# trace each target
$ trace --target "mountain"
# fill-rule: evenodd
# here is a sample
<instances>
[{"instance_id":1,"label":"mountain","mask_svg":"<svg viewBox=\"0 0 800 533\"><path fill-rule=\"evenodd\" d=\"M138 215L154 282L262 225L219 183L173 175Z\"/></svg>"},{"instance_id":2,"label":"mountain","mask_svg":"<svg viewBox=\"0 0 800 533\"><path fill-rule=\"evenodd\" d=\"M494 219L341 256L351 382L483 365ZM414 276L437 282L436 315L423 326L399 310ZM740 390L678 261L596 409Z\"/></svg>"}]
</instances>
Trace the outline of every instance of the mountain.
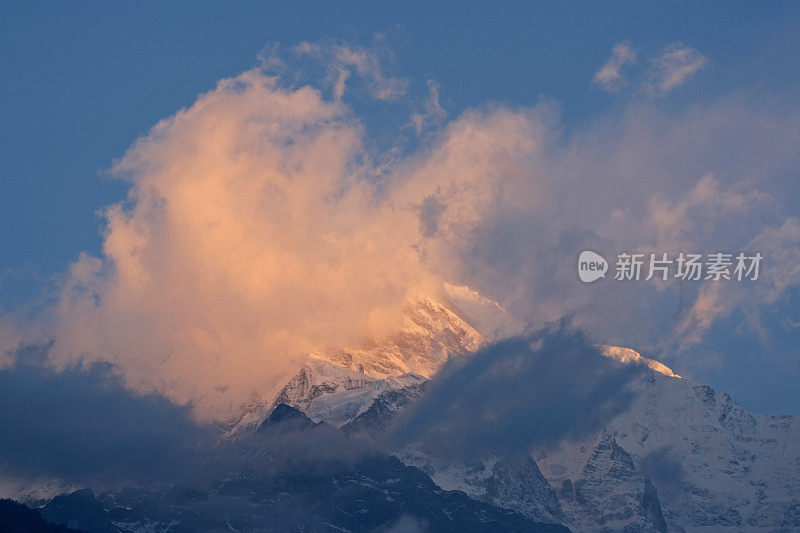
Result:
<instances>
[{"instance_id":1,"label":"mountain","mask_svg":"<svg viewBox=\"0 0 800 533\"><path fill-rule=\"evenodd\" d=\"M458 356L475 350L485 341L484 337L451 307L427 298L417 298L407 305L402 328L384 339L367 339L356 346L311 354L297 373L273 398L254 397L228 431L228 437L235 438L259 427L276 405L283 403L303 411L314 421L325 421L336 427L343 426L368 410L383 392L420 386L437 372L450 356Z\"/></svg>"},{"instance_id":2,"label":"mountain","mask_svg":"<svg viewBox=\"0 0 800 533\"><path fill-rule=\"evenodd\" d=\"M519 512L532 519L545 523L562 524L568 522L568 518L562 511L558 496L531 457L511 457L491 456L466 460L453 458L444 459L413 448L406 448L397 451L398 457L406 464L415 466L429 475L434 482L443 489L463 492L474 499Z\"/></svg>"},{"instance_id":3,"label":"mountain","mask_svg":"<svg viewBox=\"0 0 800 533\"><path fill-rule=\"evenodd\" d=\"M219 455L203 470L207 477L201 481L151 489L126 490L97 496L90 490L81 490L55 498L45 506L43 513L50 513L57 522L77 525L81 530L98 533L137 532L253 531L266 532L302 531L329 532L403 531L484 532L500 531L519 532L569 533L561 525L540 523L520 513L470 498L462 492L442 490L423 472L389 455L373 452L347 453L348 440L340 431L325 423L316 423L292 407L280 403L258 430L220 450Z\"/></svg>"},{"instance_id":4,"label":"mountain","mask_svg":"<svg viewBox=\"0 0 800 533\"><path fill-rule=\"evenodd\" d=\"M424 473L389 456L377 455L364 458L352 465L341 462L307 465L303 468L285 470L280 475L265 477L235 471L206 489L168 490L149 493L103 495L89 503L76 501L70 506L62 506L59 512L61 522L84 526L79 530L99 533L142 532L250 531L267 532L302 531L336 532L347 531L463 531L484 532L501 531L535 533L568 533L568 529L558 525L538 523L519 513L474 500L457 491L445 491L436 486ZM108 517L105 527L99 528L96 523L85 520L87 508L93 510L99 506ZM52 525L52 529L19 529L20 532L51 531L78 531ZM73 499L74 494L67 494L62 499Z\"/></svg>"},{"instance_id":5,"label":"mountain","mask_svg":"<svg viewBox=\"0 0 800 533\"><path fill-rule=\"evenodd\" d=\"M531 447L530 457L483 456L464 460L434 458L414 449L395 450L397 457L427 473L441 489L461 491L476 500L517 511L537 521L565 524L582 531L778 530L782 528L800 528L800 431L796 417L751 414L743 410L727 395L684 378L661 363L626 348L604 346L601 353L622 363L639 365L647 370L631 385L633 393L630 405L602 428L579 439L562 441L557 447ZM326 421L348 434L376 435L388 427L396 415L422 395L448 356L468 354L486 341L484 325L500 307L468 291L449 291L445 304L419 298L410 306L406 329L383 341L372 340L357 347L315 354L271 402L265 402L239 422L238 431L259 426L276 403L284 402L306 413L315 422ZM470 317L455 305L456 296L466 297L474 314Z\"/></svg>"},{"instance_id":6,"label":"mountain","mask_svg":"<svg viewBox=\"0 0 800 533\"><path fill-rule=\"evenodd\" d=\"M45 521L38 510L32 509L21 503L7 499L0 499L0 530L4 533L78 533L78 531L62 525L58 525Z\"/></svg>"},{"instance_id":7,"label":"mountain","mask_svg":"<svg viewBox=\"0 0 800 533\"><path fill-rule=\"evenodd\" d=\"M42 517L51 523L67 526L88 533L103 533L115 530L110 514L96 498L94 492L90 489L84 489L57 496L48 502L40 511Z\"/></svg>"},{"instance_id":8,"label":"mountain","mask_svg":"<svg viewBox=\"0 0 800 533\"><path fill-rule=\"evenodd\" d=\"M600 448L611 446L624 450L629 457L632 471L651 479L658 493L666 523L674 530L701 528L743 530L762 528L768 530L800 527L798 512L800 500L800 425L796 417L753 414L746 412L726 394L718 394L711 388L677 376L665 367L646 373L635 385L637 393L630 407L611 421L603 430L583 440L562 442L556 450L534 450L533 456L544 474L554 487L574 486L580 492L582 501L569 500L578 524L587 527L598 522L591 518L591 508L606 509L612 507L612 499L622 493L630 500L640 499L641 481L626 489L621 482L624 476L602 476L602 490L589 493L581 488L598 483L597 471L608 466L598 465L603 456Z\"/></svg>"},{"instance_id":9,"label":"mountain","mask_svg":"<svg viewBox=\"0 0 800 533\"><path fill-rule=\"evenodd\" d=\"M451 355L459 355L477 349L485 339L453 305L449 306L429 298L417 297L406 307L402 328L383 339L366 339L356 346L339 349L332 349L323 354L312 355L369 376L380 379L412 373L429 379L438 371Z\"/></svg>"},{"instance_id":10,"label":"mountain","mask_svg":"<svg viewBox=\"0 0 800 533\"><path fill-rule=\"evenodd\" d=\"M423 396L429 382L428 380L419 384L414 384L401 388L382 391L369 407L349 422L341 426L342 431L351 436L375 437L388 428L394 417L411 404Z\"/></svg>"},{"instance_id":11,"label":"mountain","mask_svg":"<svg viewBox=\"0 0 800 533\"><path fill-rule=\"evenodd\" d=\"M218 447L206 454L193 479L155 487L129 487L97 496L90 490L71 492L49 500L39 511L45 519L87 531L388 531L392 530L473 531L586 531L666 532L693 531L800 531L800 426L796 417L752 414L745 411L727 395L682 377L663 364L627 348L601 346L599 351L619 368L637 368L621 390L610 389L626 400L602 422L554 442L542 439L504 450L447 453L448 447L424 441L393 442L394 423L409 409L432 408L418 400L435 398L439 370L451 358L459 367L498 332L513 333L519 326L501 327L507 315L501 307L466 288L449 287L441 300L418 298L411 302L402 328L384 339L368 339L356 346L313 353L282 387L263 397L257 395L228 429ZM502 368L526 388L528 377L508 365ZM443 409L434 420L447 426L449 412ZM466 428L478 428L487 413L480 413Z\"/></svg>"},{"instance_id":12,"label":"mountain","mask_svg":"<svg viewBox=\"0 0 800 533\"><path fill-rule=\"evenodd\" d=\"M581 444L580 450L583 461L579 472L572 478L553 475L551 470L546 470L549 480L557 489L559 498L572 526L583 531L599 530L657 532L664 533L667 528L658 494L650 478L637 468L631 456L610 435L603 433L595 440Z\"/></svg>"}]
</instances>

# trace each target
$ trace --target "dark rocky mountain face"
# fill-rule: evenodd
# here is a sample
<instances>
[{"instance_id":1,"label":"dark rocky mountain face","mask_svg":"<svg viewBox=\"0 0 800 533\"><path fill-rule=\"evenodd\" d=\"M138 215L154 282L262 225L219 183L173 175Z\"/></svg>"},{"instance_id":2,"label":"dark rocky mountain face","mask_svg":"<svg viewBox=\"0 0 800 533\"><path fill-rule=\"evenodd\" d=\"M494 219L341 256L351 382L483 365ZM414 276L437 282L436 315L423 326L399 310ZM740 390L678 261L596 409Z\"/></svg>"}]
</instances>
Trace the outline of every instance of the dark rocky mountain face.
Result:
<instances>
[{"instance_id":1,"label":"dark rocky mountain face","mask_svg":"<svg viewBox=\"0 0 800 533\"><path fill-rule=\"evenodd\" d=\"M112 523L110 514L96 498L93 491L87 488L55 497L42 508L40 512L48 522L65 525L89 533L102 533L112 531L116 528Z\"/></svg>"},{"instance_id":2,"label":"dark rocky mountain face","mask_svg":"<svg viewBox=\"0 0 800 533\"><path fill-rule=\"evenodd\" d=\"M203 455L193 477L167 486L123 488L97 496L87 490L57 497L42 508L40 517L86 531L366 531L399 529L433 531L566 531L565 526L578 531L628 531L632 532L782 530L800 527L800 455L800 428L795 417L749 414L729 397L677 375L664 365L624 348L605 347L603 354L621 364L639 366L621 409L586 432L543 445L479 447L465 455L457 440L417 433L399 439L396 423L417 412L434 414L437 428L447 428L449 413L428 402L445 372L429 379L451 354L457 367L471 360L466 350L483 341L461 316L434 304L417 303L408 331L394 336L385 344L376 341L351 350L312 356L274 398L257 397L227 429L217 448ZM469 442L483 419L474 414L497 413L497 404L475 404L468 393L460 434ZM495 387L494 397L515 399L535 382L537 372L520 373L518 364L499 369L515 376L517 389ZM559 397L535 404L541 409L564 403ZM511 427L518 421L532 427L531 417L515 416ZM505 439L514 431L494 431ZM469 391L484 394L480 386Z\"/></svg>"},{"instance_id":3,"label":"dark rocky mountain face","mask_svg":"<svg viewBox=\"0 0 800 533\"><path fill-rule=\"evenodd\" d=\"M301 412L289 406L279 405L251 437L223 448L203 468L208 472L195 482L167 488L133 489L97 496L88 489L53 498L41 512L54 522L71 525L82 531L97 533L128 531L158 531L181 532L210 531L387 531L396 526L415 527L419 530L463 532L476 531L567 532L563 526L538 522L518 512L472 499L462 492L441 490L422 470L404 464L394 457L350 444L342 432L324 423L315 424ZM288 460L286 454L295 455L294 460Z\"/></svg>"},{"instance_id":4,"label":"dark rocky mountain face","mask_svg":"<svg viewBox=\"0 0 800 533\"><path fill-rule=\"evenodd\" d=\"M632 458L623 448L618 445L612 436L605 434L594 447L581 473L580 478L574 481L568 479L563 482L559 491L559 497L574 519L583 524L594 524L613 530L623 530L665 533L667 529L657 492L650 479L637 469Z\"/></svg>"},{"instance_id":5,"label":"dark rocky mountain face","mask_svg":"<svg viewBox=\"0 0 800 533\"><path fill-rule=\"evenodd\" d=\"M284 431L300 431L308 429L315 426L315 423L308 418L304 413L286 404L279 404L276 407L259 428L258 431L268 431L272 428L278 428Z\"/></svg>"},{"instance_id":6,"label":"dark rocky mountain face","mask_svg":"<svg viewBox=\"0 0 800 533\"><path fill-rule=\"evenodd\" d=\"M342 431L348 435L367 437L374 437L387 429L397 414L424 394L428 382L417 385L410 385L401 389L392 389L382 392L373 402L368 409L341 427Z\"/></svg>"},{"instance_id":7,"label":"dark rocky mountain face","mask_svg":"<svg viewBox=\"0 0 800 533\"><path fill-rule=\"evenodd\" d=\"M25 505L8 499L0 499L0 531L4 533L79 533L75 529L45 521L40 512Z\"/></svg>"}]
</instances>

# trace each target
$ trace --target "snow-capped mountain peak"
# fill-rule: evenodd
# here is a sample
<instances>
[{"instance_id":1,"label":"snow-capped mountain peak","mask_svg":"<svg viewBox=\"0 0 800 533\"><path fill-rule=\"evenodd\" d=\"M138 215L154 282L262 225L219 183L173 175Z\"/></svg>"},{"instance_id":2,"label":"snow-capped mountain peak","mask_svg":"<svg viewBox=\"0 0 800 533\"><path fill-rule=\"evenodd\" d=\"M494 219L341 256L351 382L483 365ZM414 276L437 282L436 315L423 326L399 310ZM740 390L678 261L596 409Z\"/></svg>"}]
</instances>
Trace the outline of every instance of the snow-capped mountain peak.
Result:
<instances>
[{"instance_id":1,"label":"snow-capped mountain peak","mask_svg":"<svg viewBox=\"0 0 800 533\"><path fill-rule=\"evenodd\" d=\"M388 390L398 390L420 385L431 377L444 365L448 358L474 351L484 342L484 337L453 309L432 299L420 297L408 303L402 328L383 339L365 339L356 346L332 349L311 354L293 377L280 389L264 398L256 395L227 434L230 438L258 428L275 406L282 403L301 410L315 422L323 420L337 427L352 421L367 410L381 393Z\"/></svg>"},{"instance_id":2,"label":"snow-capped mountain peak","mask_svg":"<svg viewBox=\"0 0 800 533\"><path fill-rule=\"evenodd\" d=\"M669 377L680 378L673 370L658 361L644 357L640 354L632 349L607 345L600 346L602 354L623 363L642 364L657 372Z\"/></svg>"},{"instance_id":3,"label":"snow-capped mountain peak","mask_svg":"<svg viewBox=\"0 0 800 533\"><path fill-rule=\"evenodd\" d=\"M748 414L727 395L682 377L665 365L624 347L599 346L601 353L621 363L641 365L647 370L632 384L632 403L596 432L530 451L531 463L499 457L479 459L480 464L442 463L409 450L397 450L400 456L428 473L442 488L462 490L473 497L520 512L535 520L558 521L581 530L683 531L697 529L734 531L800 527L800 425L795 417ZM258 427L275 405L283 403L304 412L313 422L325 421L349 434L384 430L394 415L425 393L427 383L450 357L477 350L487 339L470 322L470 315L489 318L506 313L500 306L465 288L450 287L444 303L423 297L410 302L404 328L382 340L368 339L356 346L313 354L283 388L265 400L255 400L229 434L233 436ZM455 300L475 304L468 312L456 307Z\"/></svg>"}]
</instances>

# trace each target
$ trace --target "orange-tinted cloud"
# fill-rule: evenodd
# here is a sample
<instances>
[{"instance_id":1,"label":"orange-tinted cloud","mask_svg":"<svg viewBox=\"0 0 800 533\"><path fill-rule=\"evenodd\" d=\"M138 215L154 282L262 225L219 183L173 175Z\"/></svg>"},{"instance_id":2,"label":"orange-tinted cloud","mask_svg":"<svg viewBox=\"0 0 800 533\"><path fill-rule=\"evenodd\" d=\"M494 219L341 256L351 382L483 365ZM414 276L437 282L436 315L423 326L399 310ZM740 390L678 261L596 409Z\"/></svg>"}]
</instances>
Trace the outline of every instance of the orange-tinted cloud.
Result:
<instances>
[{"instance_id":1,"label":"orange-tinted cloud","mask_svg":"<svg viewBox=\"0 0 800 533\"><path fill-rule=\"evenodd\" d=\"M468 287L499 303L514 319L539 326L567 315L604 342L633 345L641 338L669 338L674 325L656 325L647 313L654 308L647 287L603 283L590 290L578 282L573 267L579 251L603 246L603 250L703 251L711 247L739 251L788 220L768 191L761 191L795 155L799 133L791 110L777 114L735 98L668 117L650 105L635 104L620 114L602 118L565 136L554 105L542 104L527 108L496 106L467 111L427 137L422 148L381 165L363 124L337 95L327 100L315 87L287 87L276 77L255 69L223 81L189 107L160 122L114 165L114 172L132 183L128 199L104 210L107 221L102 258L83 255L69 268L54 315L53 363L63 365L82 360L112 362L129 388L141 393L157 392L180 404L192 403L201 420L226 419L255 391L267 395L289 375L308 352L385 334L399 325L404 303L418 294L439 294L443 282ZM686 338L697 339L717 319L719 305L709 305L708 291L701 292L690 322L676 320ZM744 286L729 286L725 302L769 301L744 296ZM781 291L798 283L797 277L781 280ZM770 161L772 166L753 167L754 161ZM693 300L699 291L693 286L686 297ZM767 284L746 290L768 290Z\"/></svg>"},{"instance_id":2,"label":"orange-tinted cloud","mask_svg":"<svg viewBox=\"0 0 800 533\"><path fill-rule=\"evenodd\" d=\"M414 246L418 228L414 214L382 202L362 142L362 129L342 104L327 102L311 87L285 91L257 70L224 81L190 107L159 123L114 166L114 172L133 183L128 200L105 210L107 225L102 259L83 255L72 267L59 304L56 356L61 363L79 356L113 361L135 391L158 391L180 403L195 402L202 417L226 416L253 391L268 388L289 371L307 351L353 341L368 333L378 335L395 325L401 305L426 282L427 273Z\"/></svg>"}]
</instances>

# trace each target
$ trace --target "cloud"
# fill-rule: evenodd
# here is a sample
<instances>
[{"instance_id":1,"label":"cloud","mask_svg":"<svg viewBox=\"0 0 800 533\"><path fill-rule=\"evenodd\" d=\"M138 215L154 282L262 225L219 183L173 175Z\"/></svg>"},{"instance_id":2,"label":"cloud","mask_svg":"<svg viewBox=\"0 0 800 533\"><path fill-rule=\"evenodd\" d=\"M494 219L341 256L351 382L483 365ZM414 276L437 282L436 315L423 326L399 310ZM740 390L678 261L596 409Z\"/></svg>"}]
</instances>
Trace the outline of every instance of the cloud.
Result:
<instances>
[{"instance_id":1,"label":"cloud","mask_svg":"<svg viewBox=\"0 0 800 533\"><path fill-rule=\"evenodd\" d=\"M0 370L12 365L14 357L13 353L19 346L22 341L22 331L15 316L7 314L0 314Z\"/></svg>"},{"instance_id":2,"label":"cloud","mask_svg":"<svg viewBox=\"0 0 800 533\"><path fill-rule=\"evenodd\" d=\"M683 468L683 464L671 457L671 448L667 446L657 449L641 458L638 465L645 473L657 483L659 492L663 495L668 495L673 498L679 497L685 494L684 489L681 484L686 473Z\"/></svg>"},{"instance_id":3,"label":"cloud","mask_svg":"<svg viewBox=\"0 0 800 533\"><path fill-rule=\"evenodd\" d=\"M649 66L644 72L640 69L638 73L639 83L643 92L653 97L664 96L682 84L708 63L707 58L694 48L679 42L674 42L661 49L649 62ZM617 92L629 83L622 71L624 67L637 61L637 52L629 42L620 42L613 47L611 56L594 75L593 84L610 93Z\"/></svg>"},{"instance_id":4,"label":"cloud","mask_svg":"<svg viewBox=\"0 0 800 533\"><path fill-rule=\"evenodd\" d=\"M440 85L433 80L428 80L429 97L423 102L423 110L412 113L411 118L411 122L418 136L427 125L437 125L441 123L446 116L446 112L441 105L439 99Z\"/></svg>"},{"instance_id":5,"label":"cloud","mask_svg":"<svg viewBox=\"0 0 800 533\"><path fill-rule=\"evenodd\" d=\"M420 533L429 531L429 525L427 521L409 514L404 514L389 525L379 529L378 531L389 533Z\"/></svg>"},{"instance_id":6,"label":"cloud","mask_svg":"<svg viewBox=\"0 0 800 533\"><path fill-rule=\"evenodd\" d=\"M379 100L397 100L405 95L409 84L407 80L386 75L382 66L380 58L375 48L367 48L347 45L330 41L311 42L305 41L294 47L295 53L301 56L306 56L322 61L328 70L327 81L333 86L334 100L341 100L347 88L347 82L354 73L367 82L370 95Z\"/></svg>"},{"instance_id":7,"label":"cloud","mask_svg":"<svg viewBox=\"0 0 800 533\"><path fill-rule=\"evenodd\" d=\"M685 349L701 343L706 332L717 322L738 312L744 315L749 326L755 328L762 337L766 333L758 323L760 309L773 305L780 298L787 296L793 288L800 285L800 220L790 216L782 225L763 228L745 248L749 254L759 253L765 258L760 266L759 277L757 281L733 287L721 284L705 284L699 291L688 312L675 329L681 336L681 347Z\"/></svg>"},{"instance_id":8,"label":"cloud","mask_svg":"<svg viewBox=\"0 0 800 533\"><path fill-rule=\"evenodd\" d=\"M731 225L735 224L737 218L743 219L751 212L767 207L773 203L770 197L763 192L740 186L725 188L711 172L700 178L692 188L679 198L674 199L656 195L651 199L649 212L645 223L651 227L656 236L654 247L660 250L675 251L691 247L695 249L722 224Z\"/></svg>"},{"instance_id":9,"label":"cloud","mask_svg":"<svg viewBox=\"0 0 800 533\"><path fill-rule=\"evenodd\" d=\"M645 91L654 96L663 96L682 84L696 72L707 64L707 58L695 49L680 42L675 42L666 47L653 59L649 74L649 80L645 86Z\"/></svg>"},{"instance_id":10,"label":"cloud","mask_svg":"<svg viewBox=\"0 0 800 533\"><path fill-rule=\"evenodd\" d=\"M455 453L470 456L485 453L528 453L532 446L548 446L567 438L578 438L601 427L629 405L633 395L627 384L644 369L634 365L622 364L603 356L583 334L561 323L535 333L496 342L480 350L471 359L453 361L431 385L426 394L392 430L388 441L423 447L427 452L449 456Z\"/></svg>"},{"instance_id":11,"label":"cloud","mask_svg":"<svg viewBox=\"0 0 800 533\"><path fill-rule=\"evenodd\" d=\"M200 420L225 420L235 415L254 391L266 397L292 374L307 353L386 334L401 324L403 306L413 296L441 294L443 284L468 287L500 305L517 323L539 327L567 316L603 343L681 350L681 336L701 342L708 328L726 315L717 309L748 307L754 314L799 283L791 271L764 283L708 288L706 283L622 284L606 280L589 288L578 281L574 268L580 250L592 249L610 256L621 251L738 251L762 245L766 263L793 260L781 250L795 241L792 220L800 216L790 194L800 145L799 109L729 96L668 113L651 102L638 101L567 132L555 106L546 102L530 107L487 105L465 111L437 126L437 85L428 86L431 118L418 121L431 129L422 147L384 153L377 150L364 121L382 121L379 110L364 118L335 91L337 77L317 83L334 87L329 96L313 85L297 83L290 59L272 59L268 70L255 69L222 81L191 106L158 123L114 165L113 173L131 183L127 199L105 209L104 247L101 256L81 255L63 278L57 303L46 317L55 342L48 361L55 369L101 361L112 365L125 386L139 394L160 393L178 405L190 405ZM354 66L365 56L309 46L301 55L321 53L320 61ZM409 125L411 114L385 122L399 130Z\"/></svg>"},{"instance_id":12,"label":"cloud","mask_svg":"<svg viewBox=\"0 0 800 533\"><path fill-rule=\"evenodd\" d=\"M791 143L798 139L798 128L774 110L736 99L691 108L682 113L666 115L647 104L637 103L612 120L602 120L565 140L558 138L558 118L547 106L524 110L498 109L467 113L450 123L440 142L435 143L418 165L413 196L426 199L420 206L428 237L422 241L422 251L446 280L478 290L517 317L541 325L568 315L608 343L629 345L649 336L649 348L663 348L651 340L668 340L686 309L680 301L692 302L701 284L637 284L602 283L589 290L578 281L573 268L578 254L586 248L612 255L627 250L654 252L746 250L759 231L771 232L785 223L789 206L768 191L777 183L789 183L791 163L798 156ZM734 294L749 290L745 285L730 284L720 289ZM766 284L756 285L753 290L766 290Z\"/></svg>"},{"instance_id":13,"label":"cloud","mask_svg":"<svg viewBox=\"0 0 800 533\"><path fill-rule=\"evenodd\" d=\"M621 42L614 45L611 56L595 75L592 82L608 92L615 92L627 83L621 72L623 65L636 62L636 51L628 42Z\"/></svg>"},{"instance_id":14,"label":"cloud","mask_svg":"<svg viewBox=\"0 0 800 533\"><path fill-rule=\"evenodd\" d=\"M29 345L15 352L15 366L0 370L0 388L3 392L3 400L0 404L0 467L4 473L34 478L56 479L64 483L79 484L93 483L101 487L106 483L114 484L122 480L135 482L160 480L188 472L198 459L199 446L210 443L211 430L194 425L190 409L177 406L163 398L155 396L134 397L126 390L107 364L98 363L86 369L71 368L58 372L44 364L48 347Z\"/></svg>"},{"instance_id":15,"label":"cloud","mask_svg":"<svg viewBox=\"0 0 800 533\"><path fill-rule=\"evenodd\" d=\"M231 416L254 390L268 390L294 369L305 353L383 333L398 323L403 304L426 283L428 274L414 246L417 235L416 218L382 198L362 142L363 130L339 101L325 101L314 88L284 89L257 70L222 81L190 107L159 123L115 164L113 172L132 183L128 200L105 209L106 227L102 259L83 254L71 268L56 311L58 328L52 358L59 364L78 358L109 361L121 370L128 385L139 392L162 392L181 405L192 402L203 419Z\"/></svg>"}]
</instances>

